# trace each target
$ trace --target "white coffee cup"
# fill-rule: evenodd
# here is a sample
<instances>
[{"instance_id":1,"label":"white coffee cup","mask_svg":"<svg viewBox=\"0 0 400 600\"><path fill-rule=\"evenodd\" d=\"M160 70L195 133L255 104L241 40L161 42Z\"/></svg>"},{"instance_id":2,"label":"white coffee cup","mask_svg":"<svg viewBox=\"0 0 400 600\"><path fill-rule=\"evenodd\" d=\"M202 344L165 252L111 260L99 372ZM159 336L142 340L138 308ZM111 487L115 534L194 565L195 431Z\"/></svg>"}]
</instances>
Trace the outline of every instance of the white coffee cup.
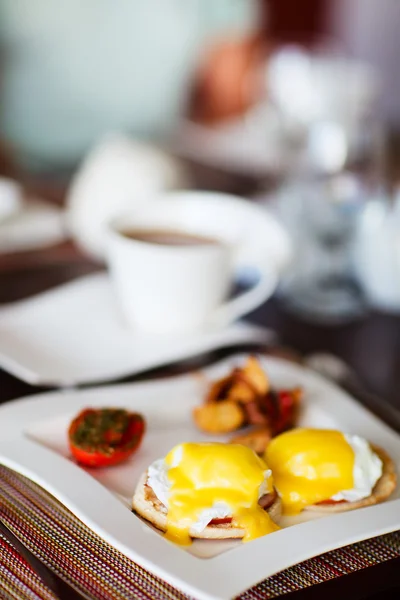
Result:
<instances>
[{"instance_id":1,"label":"white coffee cup","mask_svg":"<svg viewBox=\"0 0 400 600\"><path fill-rule=\"evenodd\" d=\"M263 209L245 200L230 195L208 192L174 192L165 194L132 212L120 216L109 225L107 239L107 256L110 273L120 305L127 321L133 329L156 333L189 333L210 328L222 328L257 307L270 296L276 287L278 263L284 261L288 252L286 236L279 226ZM153 232L157 230L176 232L207 238L213 242L188 245L164 245L127 237L127 231ZM237 277L237 271L245 267L258 270L259 278L256 284L233 299L227 299L232 285ZM275 257L270 250L272 237L275 242Z\"/></svg>"}]
</instances>

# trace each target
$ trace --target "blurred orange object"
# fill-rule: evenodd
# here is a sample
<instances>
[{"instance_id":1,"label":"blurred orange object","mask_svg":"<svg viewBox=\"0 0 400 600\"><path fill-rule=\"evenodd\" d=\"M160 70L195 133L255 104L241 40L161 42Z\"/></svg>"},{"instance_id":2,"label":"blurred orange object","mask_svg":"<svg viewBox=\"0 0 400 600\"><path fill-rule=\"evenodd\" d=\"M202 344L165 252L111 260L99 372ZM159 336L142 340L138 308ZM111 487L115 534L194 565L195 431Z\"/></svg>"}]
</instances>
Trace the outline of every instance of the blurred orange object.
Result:
<instances>
[{"instance_id":1,"label":"blurred orange object","mask_svg":"<svg viewBox=\"0 0 400 600\"><path fill-rule=\"evenodd\" d=\"M260 13L257 28L253 33L244 37L234 37L222 39L212 45L206 52L196 76L190 106L190 117L199 122L210 124L244 114L259 98L260 94L264 94L262 78L262 68L273 50L272 46L285 42L301 40L311 44L315 37L325 32L327 23L327 16L332 0L302 0L302 10L293 10L293 0L259 0Z\"/></svg>"},{"instance_id":2,"label":"blurred orange object","mask_svg":"<svg viewBox=\"0 0 400 600\"><path fill-rule=\"evenodd\" d=\"M241 115L254 104L262 91L261 68L268 54L268 43L264 36L260 34L245 38L228 39L215 45L208 50L199 70L193 92L190 116L197 121L211 123Z\"/></svg>"}]
</instances>

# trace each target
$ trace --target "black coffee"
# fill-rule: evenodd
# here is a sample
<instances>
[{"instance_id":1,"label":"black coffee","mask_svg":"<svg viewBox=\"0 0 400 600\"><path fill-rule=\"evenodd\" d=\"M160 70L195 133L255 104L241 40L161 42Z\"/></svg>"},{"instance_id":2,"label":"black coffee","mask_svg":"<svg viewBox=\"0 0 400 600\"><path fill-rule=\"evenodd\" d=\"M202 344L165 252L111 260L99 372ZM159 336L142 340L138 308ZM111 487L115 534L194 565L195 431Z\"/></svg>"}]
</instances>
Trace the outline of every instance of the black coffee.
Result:
<instances>
[{"instance_id":1,"label":"black coffee","mask_svg":"<svg viewBox=\"0 0 400 600\"><path fill-rule=\"evenodd\" d=\"M186 233L179 231L159 229L146 230L136 229L122 231L122 234L126 237L130 239L158 245L179 246L185 246L214 245L219 243L217 240L203 236Z\"/></svg>"}]
</instances>

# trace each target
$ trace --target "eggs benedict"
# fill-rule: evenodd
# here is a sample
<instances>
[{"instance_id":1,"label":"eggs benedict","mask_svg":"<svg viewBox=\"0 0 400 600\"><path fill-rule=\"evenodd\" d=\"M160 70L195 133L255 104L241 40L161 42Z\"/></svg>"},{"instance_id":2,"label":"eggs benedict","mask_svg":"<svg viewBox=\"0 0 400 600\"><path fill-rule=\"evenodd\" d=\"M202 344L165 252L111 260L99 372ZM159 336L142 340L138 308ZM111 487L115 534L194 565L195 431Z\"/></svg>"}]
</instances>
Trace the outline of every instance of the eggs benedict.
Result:
<instances>
[{"instance_id":1,"label":"eggs benedict","mask_svg":"<svg viewBox=\"0 0 400 600\"><path fill-rule=\"evenodd\" d=\"M396 476L393 463L389 456L381 449L368 443L365 439L355 435L348 435L336 430L304 429L292 429L272 439L265 452L265 459L272 471L276 489L282 501L283 513L289 515L297 514L304 510L312 510L322 512L340 512L378 503L386 499L396 488Z\"/></svg>"},{"instance_id":2,"label":"eggs benedict","mask_svg":"<svg viewBox=\"0 0 400 600\"><path fill-rule=\"evenodd\" d=\"M274 488L271 472L262 458L249 448L236 444L208 443L183 443L176 446L163 458L152 463L137 485L132 504L134 511L142 517L164 532L167 538L182 545L189 544L192 538L215 539L231 539L236 538L248 541L280 529L274 521L280 516L280 502Z\"/></svg>"}]
</instances>

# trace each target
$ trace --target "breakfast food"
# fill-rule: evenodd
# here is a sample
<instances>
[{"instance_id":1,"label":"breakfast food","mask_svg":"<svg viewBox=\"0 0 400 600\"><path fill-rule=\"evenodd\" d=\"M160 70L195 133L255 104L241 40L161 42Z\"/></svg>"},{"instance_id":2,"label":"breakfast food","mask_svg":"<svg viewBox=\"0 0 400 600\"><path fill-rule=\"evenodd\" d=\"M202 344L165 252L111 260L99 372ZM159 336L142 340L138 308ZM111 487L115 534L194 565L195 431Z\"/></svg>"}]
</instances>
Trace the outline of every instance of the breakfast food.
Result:
<instances>
[{"instance_id":1,"label":"breakfast food","mask_svg":"<svg viewBox=\"0 0 400 600\"><path fill-rule=\"evenodd\" d=\"M230 443L235 443L244 445L250 448L259 455L262 455L265 451L267 446L271 439L271 433L270 429L264 426L257 426L244 433L237 435L230 440Z\"/></svg>"},{"instance_id":2,"label":"breakfast food","mask_svg":"<svg viewBox=\"0 0 400 600\"><path fill-rule=\"evenodd\" d=\"M283 514L299 514L303 509L327 513L347 511L381 502L390 496L396 486L396 476L393 462L384 450L367 442L364 438L354 435L348 435L336 430L310 429L299 428L283 433L275 438L268 444L265 454L265 458L273 474L275 487L282 501Z\"/></svg>"},{"instance_id":3,"label":"breakfast food","mask_svg":"<svg viewBox=\"0 0 400 600\"><path fill-rule=\"evenodd\" d=\"M165 458L158 460L151 464L138 483L132 501L133 510L164 533L168 539L183 545L190 543L192 538L215 539L241 539L245 542L280 529L275 521L280 517L280 502L274 488L271 473L265 462L250 449L240 445L216 443L183 443L174 447Z\"/></svg>"},{"instance_id":4,"label":"breakfast food","mask_svg":"<svg viewBox=\"0 0 400 600\"><path fill-rule=\"evenodd\" d=\"M87 408L79 413L70 424L68 432L69 447L72 455L79 464L90 467L104 467L114 465L126 460L136 451L141 443L145 430L145 421L142 415L119 408L103 408L99 409Z\"/></svg>"},{"instance_id":5,"label":"breakfast food","mask_svg":"<svg viewBox=\"0 0 400 600\"><path fill-rule=\"evenodd\" d=\"M240 427L245 423L245 415L239 404L232 400L223 400L219 402L210 403L200 407L196 407L194 411L194 416L195 422L199 429L211 434L228 433L234 431Z\"/></svg>"},{"instance_id":6,"label":"breakfast food","mask_svg":"<svg viewBox=\"0 0 400 600\"><path fill-rule=\"evenodd\" d=\"M213 383L210 388L203 404L194 408L193 417L198 428L207 433L216 434L233 432L244 426L251 425L264 428L270 432L270 437L294 426L296 421L302 395L301 389L276 390L272 389L267 375L256 357L250 356L243 367L234 369L231 374Z\"/></svg>"}]
</instances>

